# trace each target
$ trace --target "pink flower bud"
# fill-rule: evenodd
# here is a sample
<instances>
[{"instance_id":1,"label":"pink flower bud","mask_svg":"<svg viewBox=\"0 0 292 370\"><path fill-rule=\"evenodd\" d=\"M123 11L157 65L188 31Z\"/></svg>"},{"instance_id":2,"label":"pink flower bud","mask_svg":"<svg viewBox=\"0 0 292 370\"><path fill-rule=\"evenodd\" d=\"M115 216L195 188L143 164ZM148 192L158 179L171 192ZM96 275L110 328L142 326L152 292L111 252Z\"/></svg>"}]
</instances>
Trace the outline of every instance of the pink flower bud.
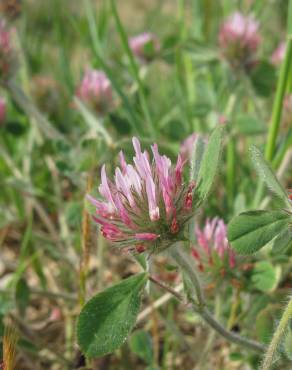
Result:
<instances>
[{"instance_id":1,"label":"pink flower bud","mask_svg":"<svg viewBox=\"0 0 292 370\"><path fill-rule=\"evenodd\" d=\"M98 113L100 114L104 114L111 110L113 106L113 92L110 80L107 77L103 71L97 70L87 70L77 90L76 95Z\"/></svg>"},{"instance_id":2,"label":"pink flower bud","mask_svg":"<svg viewBox=\"0 0 292 370\"><path fill-rule=\"evenodd\" d=\"M227 238L227 229L225 224L223 220L216 217L211 220L207 219L205 225L201 230L197 225L195 228L195 233L197 240L197 248L193 248L193 256L198 260L205 263L206 267L212 265L214 260L218 260L218 256L221 261L222 261L222 265L230 268L234 268L236 263L235 255L234 251L230 247ZM217 257L211 258L216 255Z\"/></svg>"},{"instance_id":3,"label":"pink flower bud","mask_svg":"<svg viewBox=\"0 0 292 370\"><path fill-rule=\"evenodd\" d=\"M160 50L160 44L158 39L157 36L152 33L148 32L145 32L141 34L133 37L129 37L129 45L132 51L135 56L143 61L150 61Z\"/></svg>"},{"instance_id":4,"label":"pink flower bud","mask_svg":"<svg viewBox=\"0 0 292 370\"><path fill-rule=\"evenodd\" d=\"M0 97L0 123L4 122L6 117L6 100L4 98Z\"/></svg>"},{"instance_id":5,"label":"pink flower bud","mask_svg":"<svg viewBox=\"0 0 292 370\"><path fill-rule=\"evenodd\" d=\"M244 67L249 67L253 65L255 61L255 54L257 51L261 41L258 31L259 26L257 21L251 16L243 16L240 12L236 12L227 19L221 26L219 33L219 45L225 57L233 67L237 67L240 65Z\"/></svg>"},{"instance_id":6,"label":"pink flower bud","mask_svg":"<svg viewBox=\"0 0 292 370\"><path fill-rule=\"evenodd\" d=\"M134 153L133 164L127 164L122 151L119 155L122 169L117 168L115 172L114 181L110 181L106 174L104 165L101 170L101 181L99 191L104 200L98 200L88 195L88 200L92 203L96 210L97 217L93 216L94 221L101 225L101 230L105 238L122 248L126 248L140 253L145 250L157 252L166 248L179 239L179 235L184 225L194 213L193 194L194 184L185 184L182 177L183 165L179 157L176 166L172 165L171 160L164 155L160 155L157 144L152 146L154 160L150 162L150 154L146 151L142 151L138 138L133 138ZM187 198L187 208L185 205Z\"/></svg>"},{"instance_id":7,"label":"pink flower bud","mask_svg":"<svg viewBox=\"0 0 292 370\"><path fill-rule=\"evenodd\" d=\"M281 42L279 46L275 49L271 57L271 63L275 65L276 66L280 65L283 60L285 56L286 47L286 43L285 42Z\"/></svg>"}]
</instances>

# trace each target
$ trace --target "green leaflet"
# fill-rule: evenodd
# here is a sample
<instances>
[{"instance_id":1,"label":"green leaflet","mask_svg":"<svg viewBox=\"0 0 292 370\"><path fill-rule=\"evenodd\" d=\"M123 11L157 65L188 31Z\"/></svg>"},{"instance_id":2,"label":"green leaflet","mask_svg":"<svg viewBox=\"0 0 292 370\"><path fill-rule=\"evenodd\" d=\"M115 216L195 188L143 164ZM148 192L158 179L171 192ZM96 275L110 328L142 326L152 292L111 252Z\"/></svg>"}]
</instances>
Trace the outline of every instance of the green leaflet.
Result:
<instances>
[{"instance_id":1,"label":"green leaflet","mask_svg":"<svg viewBox=\"0 0 292 370\"><path fill-rule=\"evenodd\" d=\"M252 272L252 277L251 277L253 284L254 287L259 290L264 292L268 292L272 291L276 288L281 270L279 266L275 266L269 262L267 261L261 261L257 263L256 264Z\"/></svg>"},{"instance_id":2,"label":"green leaflet","mask_svg":"<svg viewBox=\"0 0 292 370\"><path fill-rule=\"evenodd\" d=\"M271 191L273 191L288 207L292 207L289 202L287 193L279 182L273 171L270 166L266 161L258 148L253 145L250 149L252 160L253 165L255 169L258 173L260 178L264 181Z\"/></svg>"},{"instance_id":3,"label":"green leaflet","mask_svg":"<svg viewBox=\"0 0 292 370\"><path fill-rule=\"evenodd\" d=\"M274 254L278 254L285 253L291 246L292 248L292 229L288 228L284 228L280 234L273 240L273 252Z\"/></svg>"},{"instance_id":4,"label":"green leaflet","mask_svg":"<svg viewBox=\"0 0 292 370\"><path fill-rule=\"evenodd\" d=\"M134 325L139 311L141 299L141 294L147 280L147 273L141 273L141 274L130 277L98 294L88 301L83 308L80 314L77 325L77 334L78 342L82 350L89 358L102 356L115 350L123 344Z\"/></svg>"},{"instance_id":5,"label":"green leaflet","mask_svg":"<svg viewBox=\"0 0 292 370\"><path fill-rule=\"evenodd\" d=\"M263 247L281 233L285 229L289 228L289 224L292 218L290 214L281 210L275 211L255 211L245 212L233 218L228 226L228 238L233 249L238 253L248 255L256 252Z\"/></svg>"},{"instance_id":6,"label":"green leaflet","mask_svg":"<svg viewBox=\"0 0 292 370\"><path fill-rule=\"evenodd\" d=\"M206 148L204 152L199 171L198 176L198 183L197 190L200 200L203 201L206 199L211 189L218 169L220 157L222 140L224 128L222 127L217 127L212 133L210 137Z\"/></svg>"},{"instance_id":7,"label":"green leaflet","mask_svg":"<svg viewBox=\"0 0 292 370\"><path fill-rule=\"evenodd\" d=\"M148 364L151 365L153 362L153 354L152 341L151 337L149 333L143 330L136 330L131 336L129 343L131 350L134 353Z\"/></svg>"},{"instance_id":8,"label":"green leaflet","mask_svg":"<svg viewBox=\"0 0 292 370\"><path fill-rule=\"evenodd\" d=\"M205 148L205 143L202 137L198 135L198 137L195 141L192 154L190 172L190 179L196 181L198 177L199 171Z\"/></svg>"}]
</instances>

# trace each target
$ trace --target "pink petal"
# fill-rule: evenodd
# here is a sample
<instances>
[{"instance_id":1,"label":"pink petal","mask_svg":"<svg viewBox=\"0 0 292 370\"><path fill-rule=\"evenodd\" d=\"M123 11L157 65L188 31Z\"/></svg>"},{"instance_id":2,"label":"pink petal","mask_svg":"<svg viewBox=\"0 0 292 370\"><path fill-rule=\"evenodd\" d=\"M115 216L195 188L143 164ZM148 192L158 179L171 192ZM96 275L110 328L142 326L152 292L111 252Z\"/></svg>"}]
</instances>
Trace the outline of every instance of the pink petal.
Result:
<instances>
[{"instance_id":1,"label":"pink petal","mask_svg":"<svg viewBox=\"0 0 292 370\"><path fill-rule=\"evenodd\" d=\"M105 218L110 216L112 212L112 208L109 204L98 200L93 197L89 194L87 194L86 197L90 202L92 205L96 207L96 211L100 216L105 217Z\"/></svg>"},{"instance_id":2,"label":"pink petal","mask_svg":"<svg viewBox=\"0 0 292 370\"><path fill-rule=\"evenodd\" d=\"M127 163L126 163L124 155L122 151L120 151L119 154L120 164L122 169L122 173L125 174L127 170Z\"/></svg>"},{"instance_id":3,"label":"pink petal","mask_svg":"<svg viewBox=\"0 0 292 370\"><path fill-rule=\"evenodd\" d=\"M176 186L181 186L182 182L182 178L183 166L184 168L185 161L183 161L181 155L178 155L175 171Z\"/></svg>"},{"instance_id":4,"label":"pink petal","mask_svg":"<svg viewBox=\"0 0 292 370\"><path fill-rule=\"evenodd\" d=\"M119 214L121 218L124 223L125 224L130 227L132 226L132 223L128 213L123 204L118 193L115 196L115 203L117 207Z\"/></svg>"},{"instance_id":5,"label":"pink petal","mask_svg":"<svg viewBox=\"0 0 292 370\"><path fill-rule=\"evenodd\" d=\"M145 181L146 181L146 190L148 201L149 211L149 215L151 220L154 221L158 220L160 215L159 214L159 209L157 205L156 198L155 189L155 185L153 180L152 177L147 177Z\"/></svg>"},{"instance_id":6,"label":"pink petal","mask_svg":"<svg viewBox=\"0 0 292 370\"><path fill-rule=\"evenodd\" d=\"M129 202L132 207L135 205L134 199L132 195L130 185L127 181L127 180L122 174L119 168L116 168L115 175L115 181L117 189L121 191L126 198L127 198Z\"/></svg>"},{"instance_id":7,"label":"pink petal","mask_svg":"<svg viewBox=\"0 0 292 370\"><path fill-rule=\"evenodd\" d=\"M112 206L114 210L116 208L114 203L113 199L109 186L107 178L105 169L105 165L103 165L101 171L101 183L99 187L99 192Z\"/></svg>"}]
</instances>

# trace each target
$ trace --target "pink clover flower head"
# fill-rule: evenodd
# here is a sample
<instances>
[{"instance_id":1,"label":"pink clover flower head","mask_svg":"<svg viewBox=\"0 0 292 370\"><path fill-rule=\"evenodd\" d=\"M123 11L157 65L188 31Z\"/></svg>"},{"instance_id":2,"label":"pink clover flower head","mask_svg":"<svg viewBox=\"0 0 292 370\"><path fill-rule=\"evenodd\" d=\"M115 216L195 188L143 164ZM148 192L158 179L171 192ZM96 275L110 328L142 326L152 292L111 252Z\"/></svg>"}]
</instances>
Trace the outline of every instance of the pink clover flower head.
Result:
<instances>
[{"instance_id":1,"label":"pink clover flower head","mask_svg":"<svg viewBox=\"0 0 292 370\"><path fill-rule=\"evenodd\" d=\"M93 217L94 221L100 225L103 236L117 246L138 253L146 251L157 252L165 249L180 239L184 224L193 216L195 207L194 196L195 188L194 184L184 184L182 175L184 165L179 154L176 165L172 165L171 160L167 157L159 153L157 144L152 145L153 161L148 151L142 151L140 141L134 137L133 142L135 155L131 164L127 163L122 151L119 156L121 167L116 168L113 180L109 180L104 165L101 170L101 183L99 187L99 192L103 199L99 201L88 194L88 199L95 208L96 213Z\"/></svg>"},{"instance_id":2,"label":"pink clover flower head","mask_svg":"<svg viewBox=\"0 0 292 370\"><path fill-rule=\"evenodd\" d=\"M271 63L276 66L280 65L284 59L285 55L286 48L286 44L285 42L281 42L279 46L276 48L272 54L271 59Z\"/></svg>"},{"instance_id":3,"label":"pink clover flower head","mask_svg":"<svg viewBox=\"0 0 292 370\"><path fill-rule=\"evenodd\" d=\"M144 33L129 38L129 44L130 48L135 56L139 59L146 62L151 61L160 50L161 46L159 41L156 35L152 33L148 32L144 32Z\"/></svg>"},{"instance_id":4,"label":"pink clover flower head","mask_svg":"<svg viewBox=\"0 0 292 370\"><path fill-rule=\"evenodd\" d=\"M229 243L227 239L227 229L226 225L222 219L216 217L212 219L207 219L205 224L202 229L195 225L195 233L197 240L198 247L193 249L193 255L199 262L200 269L203 270L207 264L211 268L218 260L222 266L227 265L231 269L235 267L236 262L235 255L234 251L230 248Z\"/></svg>"},{"instance_id":5,"label":"pink clover flower head","mask_svg":"<svg viewBox=\"0 0 292 370\"><path fill-rule=\"evenodd\" d=\"M4 20L0 18L0 81L2 82L7 80L11 75L14 69L15 63L15 59L14 52L12 48L11 39L11 32L8 28Z\"/></svg>"},{"instance_id":6,"label":"pink clover flower head","mask_svg":"<svg viewBox=\"0 0 292 370\"><path fill-rule=\"evenodd\" d=\"M0 123L4 122L6 117L6 100L4 98L0 97Z\"/></svg>"},{"instance_id":7,"label":"pink clover flower head","mask_svg":"<svg viewBox=\"0 0 292 370\"><path fill-rule=\"evenodd\" d=\"M251 16L245 16L239 12L235 12L222 24L219 33L218 41L224 55L231 65L235 66L239 65L248 66L252 65L255 61L255 55L261 42L261 38L258 31L259 25L257 21Z\"/></svg>"},{"instance_id":8,"label":"pink clover flower head","mask_svg":"<svg viewBox=\"0 0 292 370\"><path fill-rule=\"evenodd\" d=\"M108 78L104 72L100 70L96 70L88 69L85 74L77 90L76 95L98 113L100 114L104 114L109 111L110 111L113 105L113 92L110 80Z\"/></svg>"}]
</instances>

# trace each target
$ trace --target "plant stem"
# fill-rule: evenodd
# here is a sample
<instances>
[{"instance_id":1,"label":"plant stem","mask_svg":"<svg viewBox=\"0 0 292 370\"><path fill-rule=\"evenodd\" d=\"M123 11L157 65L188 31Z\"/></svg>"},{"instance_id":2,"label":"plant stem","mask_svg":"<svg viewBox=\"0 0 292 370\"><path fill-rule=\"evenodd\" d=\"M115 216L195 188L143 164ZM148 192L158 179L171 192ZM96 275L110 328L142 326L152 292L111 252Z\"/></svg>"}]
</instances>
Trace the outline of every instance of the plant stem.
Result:
<instances>
[{"instance_id":1,"label":"plant stem","mask_svg":"<svg viewBox=\"0 0 292 370\"><path fill-rule=\"evenodd\" d=\"M150 275L149 278L149 280L157 285L163 289L170 293L174 296L180 301L184 300L183 299L182 295L177 292L173 289L156 278L154 276Z\"/></svg>"},{"instance_id":2,"label":"plant stem","mask_svg":"<svg viewBox=\"0 0 292 370\"><path fill-rule=\"evenodd\" d=\"M235 184L235 164L236 160L235 149L234 138L230 137L227 147L227 184L228 204L231 210L234 202Z\"/></svg>"},{"instance_id":3,"label":"plant stem","mask_svg":"<svg viewBox=\"0 0 292 370\"><path fill-rule=\"evenodd\" d=\"M273 360L277 351L277 349L285 333L285 331L288 325L290 320L292 317L292 297L291 297L286 308L284 312L277 328L275 332L265 355L261 370L268 370L272 368L273 364Z\"/></svg>"},{"instance_id":4,"label":"plant stem","mask_svg":"<svg viewBox=\"0 0 292 370\"><path fill-rule=\"evenodd\" d=\"M197 298L197 302L192 302L194 306L195 311L218 333L226 339L231 342L254 351L261 353L265 351L265 347L261 344L253 340L248 339L241 336L231 331L226 330L212 315L206 306L206 304L201 285L199 278L196 272L196 268L193 263L189 255L185 254L182 243L178 243L171 248L170 249L170 255L185 275L193 285L196 293Z\"/></svg>"},{"instance_id":5,"label":"plant stem","mask_svg":"<svg viewBox=\"0 0 292 370\"><path fill-rule=\"evenodd\" d=\"M283 101L287 85L292 58L292 39L289 37L287 41L286 53L280 72L273 108L271 122L269 130L266 148L265 155L267 160L270 161L273 159L276 143L278 133L279 129L283 105Z\"/></svg>"},{"instance_id":6,"label":"plant stem","mask_svg":"<svg viewBox=\"0 0 292 370\"><path fill-rule=\"evenodd\" d=\"M253 340L245 338L231 331L226 330L212 315L209 310L205 307L203 307L201 311L199 313L204 320L218 333L226 339L231 342L260 353L264 351L265 347L261 344Z\"/></svg>"},{"instance_id":7,"label":"plant stem","mask_svg":"<svg viewBox=\"0 0 292 370\"><path fill-rule=\"evenodd\" d=\"M129 61L129 66L131 69L134 78L138 86L138 93L141 106L143 112L145 116L146 121L148 125L149 133L151 137L155 137L156 132L155 131L155 124L152 118L152 116L146 100L145 89L141 80L139 73L139 69L137 65L133 54L128 43L128 38L121 21L116 6L116 0L111 0L111 7L114 19L115 19L116 26L121 38L122 44Z\"/></svg>"},{"instance_id":8,"label":"plant stem","mask_svg":"<svg viewBox=\"0 0 292 370\"><path fill-rule=\"evenodd\" d=\"M204 306L205 304L205 300L198 275L197 274L196 269L189 256L184 253L182 243L178 244L175 244L174 247L170 248L170 254L173 259L178 266L179 266L182 271L188 278L192 284L195 290L198 301L198 305L200 306Z\"/></svg>"},{"instance_id":9,"label":"plant stem","mask_svg":"<svg viewBox=\"0 0 292 370\"><path fill-rule=\"evenodd\" d=\"M212 350L214 343L215 338L216 336L216 332L214 331L210 331L203 350L201 355L200 356L199 360L196 365L195 370L200 370L205 369L204 364L206 364L206 358L208 355ZM214 315L216 319L219 319L221 311L221 303L222 305L220 293L219 291L219 295L217 291L217 293L215 297L215 310Z\"/></svg>"},{"instance_id":10,"label":"plant stem","mask_svg":"<svg viewBox=\"0 0 292 370\"><path fill-rule=\"evenodd\" d=\"M289 75L291 74L290 70L292 63L292 31L291 27L292 23L292 1L290 0L288 7L288 17L287 42L285 56L283 63L282 63L277 85L276 93L273 106L271 121L269 129L265 151L265 156L268 161L272 161L274 157L275 150L277 137L280 125L281 118L283 105L283 101L285 93L289 87ZM258 207L261 201L263 195L264 189L264 183L260 180L257 187L253 203L253 207Z\"/></svg>"}]
</instances>

